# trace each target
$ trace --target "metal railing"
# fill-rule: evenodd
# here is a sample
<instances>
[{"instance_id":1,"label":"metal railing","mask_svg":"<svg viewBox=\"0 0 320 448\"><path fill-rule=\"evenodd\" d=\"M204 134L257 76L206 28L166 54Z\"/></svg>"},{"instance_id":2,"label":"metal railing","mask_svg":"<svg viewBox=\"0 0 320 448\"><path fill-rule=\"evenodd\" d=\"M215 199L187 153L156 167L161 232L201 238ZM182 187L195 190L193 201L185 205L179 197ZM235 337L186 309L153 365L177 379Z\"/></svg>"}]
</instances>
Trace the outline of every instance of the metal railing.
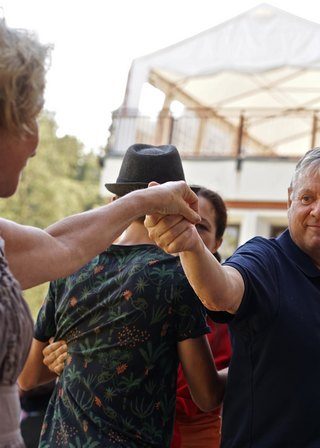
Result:
<instances>
[{"instance_id":1,"label":"metal railing","mask_svg":"<svg viewBox=\"0 0 320 448\"><path fill-rule=\"evenodd\" d=\"M120 109L113 113L113 117L108 144L109 153L122 155L132 143L145 143L154 145L169 144L175 145L183 157L228 157L243 158L253 156L261 157L268 156L296 157L310 148L320 144L320 124L318 111L310 110L263 110L258 109L247 111L222 111L207 109L186 109L182 116L174 117L169 110L163 110L155 117L149 117L136 114L129 114Z\"/></svg>"}]
</instances>

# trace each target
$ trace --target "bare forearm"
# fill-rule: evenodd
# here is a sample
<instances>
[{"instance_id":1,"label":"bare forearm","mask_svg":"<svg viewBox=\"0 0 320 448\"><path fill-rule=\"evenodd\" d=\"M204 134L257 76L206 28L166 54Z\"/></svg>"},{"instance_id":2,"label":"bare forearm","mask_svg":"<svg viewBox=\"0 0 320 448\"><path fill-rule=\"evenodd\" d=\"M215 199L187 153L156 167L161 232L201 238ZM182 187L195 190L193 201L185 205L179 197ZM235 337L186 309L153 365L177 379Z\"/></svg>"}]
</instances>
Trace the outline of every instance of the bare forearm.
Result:
<instances>
[{"instance_id":1,"label":"bare forearm","mask_svg":"<svg viewBox=\"0 0 320 448\"><path fill-rule=\"evenodd\" d=\"M48 227L45 231L34 227L23 226L1 219L0 232L5 241L5 250L11 271L20 283L22 288L26 289L44 282L67 276L77 270L96 255L106 249L122 232L132 221L143 214L145 208L149 206L146 200L141 200L141 195L135 194L132 199L129 195L110 204L91 211L78 214L64 219Z\"/></svg>"},{"instance_id":2,"label":"bare forearm","mask_svg":"<svg viewBox=\"0 0 320 448\"><path fill-rule=\"evenodd\" d=\"M42 350L48 344L40 342L34 339L26 362L22 371L18 379L18 383L21 389L25 390L29 390L34 388L42 384L48 383L57 377L54 373L49 370L48 367L43 364L43 357Z\"/></svg>"},{"instance_id":3,"label":"bare forearm","mask_svg":"<svg viewBox=\"0 0 320 448\"><path fill-rule=\"evenodd\" d=\"M85 263L98 253L106 249L131 223L131 222L144 214L148 204L144 196L136 191L134 195L128 195L113 202L107 205L93 210L68 217L48 227L45 231L57 241L58 241L70 252L69 267L70 273Z\"/></svg>"},{"instance_id":4,"label":"bare forearm","mask_svg":"<svg viewBox=\"0 0 320 448\"><path fill-rule=\"evenodd\" d=\"M243 295L243 282L241 276L232 268L221 266L212 254L208 250L200 239L195 250L180 252L180 258L184 271L192 287L204 305L210 310L227 311L231 313L235 313L239 306Z\"/></svg>"},{"instance_id":5,"label":"bare forearm","mask_svg":"<svg viewBox=\"0 0 320 448\"><path fill-rule=\"evenodd\" d=\"M206 386L204 382L197 386L193 385L189 385L190 394L194 402L203 412L207 412L211 411L220 406L223 400L225 391L225 384L226 386L225 378L221 376L212 370L211 375L207 375L209 379Z\"/></svg>"},{"instance_id":6,"label":"bare forearm","mask_svg":"<svg viewBox=\"0 0 320 448\"><path fill-rule=\"evenodd\" d=\"M18 379L18 383L21 389L24 390L30 390L40 385L48 383L57 378L57 375L52 372L45 366L42 367L40 372L38 372L37 376L33 375L31 376L26 372L22 372L19 377Z\"/></svg>"},{"instance_id":7,"label":"bare forearm","mask_svg":"<svg viewBox=\"0 0 320 448\"><path fill-rule=\"evenodd\" d=\"M5 241L5 251L11 271L20 283L23 290L44 282L67 276L78 269L86 263L94 256L106 249L135 219L149 213L180 214L195 224L200 219L195 211L197 198L184 182L170 182L163 185L133 192L108 205L94 210L69 217L49 226L45 231L37 228L24 226L5 220L0 220L0 235Z\"/></svg>"},{"instance_id":8,"label":"bare forearm","mask_svg":"<svg viewBox=\"0 0 320 448\"><path fill-rule=\"evenodd\" d=\"M185 377L187 381L193 401L202 410L206 412L210 411L220 405L224 395L225 382L217 371L215 365L211 350L206 337L201 335L201 337L188 339L178 343L178 351Z\"/></svg>"},{"instance_id":9,"label":"bare forearm","mask_svg":"<svg viewBox=\"0 0 320 448\"><path fill-rule=\"evenodd\" d=\"M218 377L212 385L211 390L207 392L207 397L211 397L211 399L207 398L207 402L211 402L210 403L209 407L206 403L203 407L202 403L197 400L192 390L190 390L190 394L192 399L197 406L204 412L208 412L212 411L221 405L224 399L226 383L224 378L223 378L218 375Z\"/></svg>"}]
</instances>

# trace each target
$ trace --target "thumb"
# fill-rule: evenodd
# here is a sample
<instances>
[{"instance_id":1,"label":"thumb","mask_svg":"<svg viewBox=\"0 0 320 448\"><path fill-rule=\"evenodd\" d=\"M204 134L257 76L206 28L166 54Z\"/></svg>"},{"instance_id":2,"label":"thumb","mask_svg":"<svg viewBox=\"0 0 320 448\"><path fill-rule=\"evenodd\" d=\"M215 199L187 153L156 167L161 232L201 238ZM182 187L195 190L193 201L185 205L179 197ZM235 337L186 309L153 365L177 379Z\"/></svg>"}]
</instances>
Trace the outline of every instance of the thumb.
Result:
<instances>
[{"instance_id":1,"label":"thumb","mask_svg":"<svg viewBox=\"0 0 320 448\"><path fill-rule=\"evenodd\" d=\"M144 222L145 227L148 229L154 227L163 217L163 215L159 214L153 214L151 215L146 215Z\"/></svg>"},{"instance_id":2,"label":"thumb","mask_svg":"<svg viewBox=\"0 0 320 448\"><path fill-rule=\"evenodd\" d=\"M201 220L201 219L198 213L191 208L191 204L190 206L185 203L183 203L179 212L183 217L193 224L196 224L200 222Z\"/></svg>"},{"instance_id":3,"label":"thumb","mask_svg":"<svg viewBox=\"0 0 320 448\"><path fill-rule=\"evenodd\" d=\"M148 187L151 187L160 185L160 184L154 181L151 181L148 185Z\"/></svg>"},{"instance_id":4,"label":"thumb","mask_svg":"<svg viewBox=\"0 0 320 448\"><path fill-rule=\"evenodd\" d=\"M181 205L181 209L179 214L183 215L184 217L192 223L195 224L199 223L201 219L198 213L198 198L196 194L189 188L187 188L186 193L182 199Z\"/></svg>"}]
</instances>

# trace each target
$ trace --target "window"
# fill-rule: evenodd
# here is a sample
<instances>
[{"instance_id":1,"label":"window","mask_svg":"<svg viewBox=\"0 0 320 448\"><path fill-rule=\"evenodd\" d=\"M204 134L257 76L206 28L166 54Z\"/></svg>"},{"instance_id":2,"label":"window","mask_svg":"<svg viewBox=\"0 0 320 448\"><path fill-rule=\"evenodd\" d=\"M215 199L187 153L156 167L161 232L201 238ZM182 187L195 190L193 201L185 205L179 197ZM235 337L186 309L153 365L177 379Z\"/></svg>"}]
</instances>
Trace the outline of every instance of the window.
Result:
<instances>
[{"instance_id":1,"label":"window","mask_svg":"<svg viewBox=\"0 0 320 448\"><path fill-rule=\"evenodd\" d=\"M232 255L237 248L239 243L239 238L240 226L238 225L228 225L226 228L223 239L222 248L218 249L223 261L227 258Z\"/></svg>"},{"instance_id":2,"label":"window","mask_svg":"<svg viewBox=\"0 0 320 448\"><path fill-rule=\"evenodd\" d=\"M276 225L271 225L270 228L270 237L276 237L280 235L287 227L286 226Z\"/></svg>"}]
</instances>

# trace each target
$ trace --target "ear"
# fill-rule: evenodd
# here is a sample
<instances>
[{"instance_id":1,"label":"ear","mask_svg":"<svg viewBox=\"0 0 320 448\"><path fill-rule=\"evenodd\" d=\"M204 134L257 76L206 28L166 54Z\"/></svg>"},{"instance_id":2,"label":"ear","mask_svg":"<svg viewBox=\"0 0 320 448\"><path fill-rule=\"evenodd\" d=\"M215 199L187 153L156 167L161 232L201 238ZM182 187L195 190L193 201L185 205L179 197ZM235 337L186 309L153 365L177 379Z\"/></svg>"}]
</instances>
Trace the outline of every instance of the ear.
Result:
<instances>
[{"instance_id":1,"label":"ear","mask_svg":"<svg viewBox=\"0 0 320 448\"><path fill-rule=\"evenodd\" d=\"M288 210L291 207L292 201L291 199L293 190L291 186L288 189L288 193L287 204Z\"/></svg>"},{"instance_id":2,"label":"ear","mask_svg":"<svg viewBox=\"0 0 320 448\"><path fill-rule=\"evenodd\" d=\"M223 238L219 238L221 239L216 240L215 250L212 252L217 252L221 245L223 241Z\"/></svg>"}]
</instances>

